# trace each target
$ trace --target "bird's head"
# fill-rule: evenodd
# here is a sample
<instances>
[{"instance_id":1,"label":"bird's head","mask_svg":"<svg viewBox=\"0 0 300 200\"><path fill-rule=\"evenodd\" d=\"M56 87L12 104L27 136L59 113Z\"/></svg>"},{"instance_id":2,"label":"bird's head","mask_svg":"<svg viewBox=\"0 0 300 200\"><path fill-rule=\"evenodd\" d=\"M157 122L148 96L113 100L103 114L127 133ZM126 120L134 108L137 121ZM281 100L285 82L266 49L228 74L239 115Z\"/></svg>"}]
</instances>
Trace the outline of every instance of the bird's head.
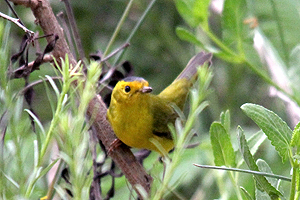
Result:
<instances>
[{"instance_id":1,"label":"bird's head","mask_svg":"<svg viewBox=\"0 0 300 200\"><path fill-rule=\"evenodd\" d=\"M141 95L144 95L149 93L152 92L152 88L150 86L149 88L149 83L144 79L140 77L136 77L133 76L129 77L128 77L118 82L113 90L112 96L117 102L132 101L137 98L140 98Z\"/></svg>"}]
</instances>

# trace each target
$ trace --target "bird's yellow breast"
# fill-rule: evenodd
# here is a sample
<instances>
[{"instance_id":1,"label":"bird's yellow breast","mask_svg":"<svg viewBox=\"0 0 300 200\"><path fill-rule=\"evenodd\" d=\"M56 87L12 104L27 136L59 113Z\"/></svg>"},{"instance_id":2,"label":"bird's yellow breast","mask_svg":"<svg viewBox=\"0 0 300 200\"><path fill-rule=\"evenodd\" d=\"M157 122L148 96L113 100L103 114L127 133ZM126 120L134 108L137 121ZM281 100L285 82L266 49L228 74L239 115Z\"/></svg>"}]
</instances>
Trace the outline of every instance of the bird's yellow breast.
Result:
<instances>
[{"instance_id":1,"label":"bird's yellow breast","mask_svg":"<svg viewBox=\"0 0 300 200\"><path fill-rule=\"evenodd\" d=\"M139 148L143 148L149 137L151 137L152 132L151 128L152 126L153 118L150 113L149 106L146 98L141 97L141 98L127 102L118 102L114 99L111 103L110 108L108 111L108 118L114 130L117 137L128 146Z\"/></svg>"},{"instance_id":2,"label":"bird's yellow breast","mask_svg":"<svg viewBox=\"0 0 300 200\"><path fill-rule=\"evenodd\" d=\"M152 99L153 95L149 94L137 93L131 96L128 100L124 101L124 97L122 100L117 100L119 99L120 91L113 91L111 103L107 113L108 120L109 120L116 135L122 142L131 147L139 148L143 148L156 151L163 155L168 152L173 148L173 141L168 139L159 137L153 134L153 117L152 108L153 104ZM153 139L157 141L164 147L164 152L161 152L153 142Z\"/></svg>"}]
</instances>

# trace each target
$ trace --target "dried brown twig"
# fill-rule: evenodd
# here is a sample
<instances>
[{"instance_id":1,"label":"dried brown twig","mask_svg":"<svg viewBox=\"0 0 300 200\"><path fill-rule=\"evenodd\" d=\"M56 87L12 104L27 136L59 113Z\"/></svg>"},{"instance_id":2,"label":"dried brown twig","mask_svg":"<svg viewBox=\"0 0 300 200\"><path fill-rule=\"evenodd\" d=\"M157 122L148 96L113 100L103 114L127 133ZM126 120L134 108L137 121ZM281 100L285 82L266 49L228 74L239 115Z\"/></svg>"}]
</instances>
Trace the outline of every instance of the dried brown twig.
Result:
<instances>
[{"instance_id":1,"label":"dried brown twig","mask_svg":"<svg viewBox=\"0 0 300 200\"><path fill-rule=\"evenodd\" d=\"M70 24L74 40L75 40L75 42L79 56L80 60L82 60L86 57L85 56L83 48L80 37L79 33L75 19L72 7L71 6L69 1L67 0L62 0L65 5L66 9L67 16Z\"/></svg>"},{"instance_id":2,"label":"dried brown twig","mask_svg":"<svg viewBox=\"0 0 300 200\"><path fill-rule=\"evenodd\" d=\"M1 17L10 21L14 23L21 28L27 33L32 36L34 35L34 32L28 29L21 23L20 24L20 20L16 18L11 17L5 14L0 12L0 17Z\"/></svg>"}]
</instances>

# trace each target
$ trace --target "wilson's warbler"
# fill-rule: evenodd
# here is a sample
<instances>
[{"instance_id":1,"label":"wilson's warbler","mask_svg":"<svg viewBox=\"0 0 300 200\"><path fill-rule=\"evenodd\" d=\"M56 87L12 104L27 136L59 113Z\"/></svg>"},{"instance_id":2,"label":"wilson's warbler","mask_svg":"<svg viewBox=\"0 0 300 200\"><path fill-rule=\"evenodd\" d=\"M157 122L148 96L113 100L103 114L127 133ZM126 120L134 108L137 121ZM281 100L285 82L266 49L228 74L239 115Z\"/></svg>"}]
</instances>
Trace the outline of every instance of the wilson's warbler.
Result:
<instances>
[{"instance_id":1,"label":"wilson's warbler","mask_svg":"<svg viewBox=\"0 0 300 200\"><path fill-rule=\"evenodd\" d=\"M206 62L211 60L212 54L201 52L194 56L189 62L186 67L178 77L174 80L172 84L162 91L160 94L156 95L151 94L152 90L148 83L145 79L138 77L128 77L118 82L114 88L112 93L110 106L107 112L107 117L116 135L119 140L115 140L112 144L110 150L120 144L120 140L127 145L131 147L147 149L156 151L163 155L173 149L174 145L171 134L168 128L168 123L174 123L178 116L171 104L175 104L182 110L189 91L189 90L196 78L197 71L197 67L202 65Z\"/></svg>"}]
</instances>

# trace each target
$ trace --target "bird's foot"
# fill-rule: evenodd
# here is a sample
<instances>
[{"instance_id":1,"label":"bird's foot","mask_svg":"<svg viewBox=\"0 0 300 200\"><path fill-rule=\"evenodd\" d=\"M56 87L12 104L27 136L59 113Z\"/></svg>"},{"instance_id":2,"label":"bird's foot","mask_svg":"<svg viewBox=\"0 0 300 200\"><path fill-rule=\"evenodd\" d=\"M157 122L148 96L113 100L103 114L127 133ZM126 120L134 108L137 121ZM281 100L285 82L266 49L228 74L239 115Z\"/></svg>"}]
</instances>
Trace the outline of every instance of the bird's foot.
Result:
<instances>
[{"instance_id":1,"label":"bird's foot","mask_svg":"<svg viewBox=\"0 0 300 200\"><path fill-rule=\"evenodd\" d=\"M117 148L123 144L123 143L120 139L116 139L109 145L108 151L107 152L109 156L116 148Z\"/></svg>"}]
</instances>

